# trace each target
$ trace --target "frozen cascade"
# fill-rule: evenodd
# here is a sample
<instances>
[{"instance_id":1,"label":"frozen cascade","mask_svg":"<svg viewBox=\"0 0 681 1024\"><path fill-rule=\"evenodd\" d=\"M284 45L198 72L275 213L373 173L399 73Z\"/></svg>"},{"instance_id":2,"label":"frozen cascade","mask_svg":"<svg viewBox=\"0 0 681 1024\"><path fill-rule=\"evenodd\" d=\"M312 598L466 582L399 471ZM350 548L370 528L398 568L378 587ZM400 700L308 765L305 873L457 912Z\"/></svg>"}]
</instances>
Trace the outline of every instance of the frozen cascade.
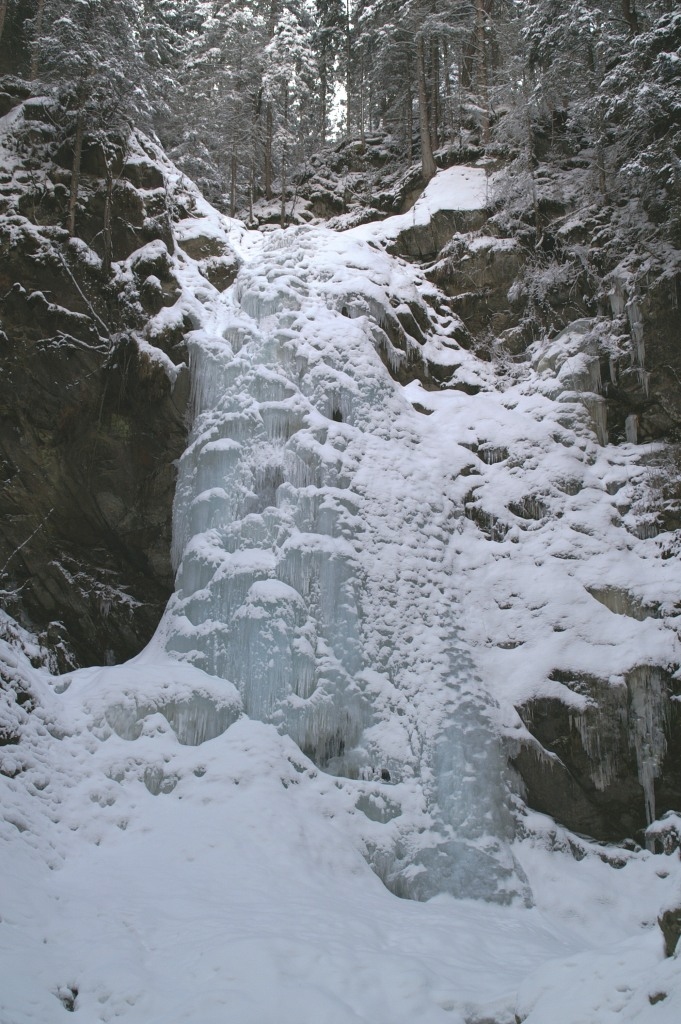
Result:
<instances>
[{"instance_id":1,"label":"frozen cascade","mask_svg":"<svg viewBox=\"0 0 681 1024\"><path fill-rule=\"evenodd\" d=\"M643 789L647 822L650 825L656 818L654 781L660 777L667 746L665 727L664 674L659 667L643 665L633 670L628 677L632 724L632 742L636 755L639 781Z\"/></svg>"},{"instance_id":2,"label":"frozen cascade","mask_svg":"<svg viewBox=\"0 0 681 1024\"><path fill-rule=\"evenodd\" d=\"M375 315L359 315L359 309L390 311L390 299L420 301L412 270L363 242L319 228L301 228L268 234L245 261L234 285L222 298L211 326L189 336L195 420L189 446L181 461L175 509L177 588L162 628L169 654L237 685L247 715L276 725L325 771L357 787L358 808L370 806L362 795L362 779L382 780L391 806L410 800L409 820L389 849L366 848L372 866L397 894L422 900L443 891L501 901L527 895L525 883L507 844L513 833L505 766L495 725L495 708L477 676L456 628L457 578L448 543L459 519L441 490L441 464L421 445L414 412L386 371L376 351L382 331Z\"/></svg>"}]
</instances>

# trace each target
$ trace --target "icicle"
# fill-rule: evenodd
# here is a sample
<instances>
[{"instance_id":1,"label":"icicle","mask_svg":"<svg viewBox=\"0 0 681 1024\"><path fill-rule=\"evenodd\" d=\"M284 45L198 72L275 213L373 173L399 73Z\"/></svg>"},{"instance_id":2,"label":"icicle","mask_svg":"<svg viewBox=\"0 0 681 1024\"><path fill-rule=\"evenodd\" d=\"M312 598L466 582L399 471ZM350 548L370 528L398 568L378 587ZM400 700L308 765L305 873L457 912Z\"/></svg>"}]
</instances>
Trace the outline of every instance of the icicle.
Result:
<instances>
[{"instance_id":1,"label":"icicle","mask_svg":"<svg viewBox=\"0 0 681 1024\"><path fill-rule=\"evenodd\" d=\"M625 418L625 431L626 439L629 443L636 444L638 443L638 416L635 414L631 414Z\"/></svg>"},{"instance_id":2,"label":"icicle","mask_svg":"<svg viewBox=\"0 0 681 1024\"><path fill-rule=\"evenodd\" d=\"M649 395L650 372L646 371L642 366L636 367L636 371L639 383L647 398Z\"/></svg>"},{"instance_id":3,"label":"icicle","mask_svg":"<svg viewBox=\"0 0 681 1024\"><path fill-rule=\"evenodd\" d=\"M596 394L600 394L602 390L602 380L600 360L597 358L589 361L588 365L588 369L590 390Z\"/></svg>"},{"instance_id":4,"label":"icicle","mask_svg":"<svg viewBox=\"0 0 681 1024\"><path fill-rule=\"evenodd\" d=\"M611 310L614 317L621 315L625 311L626 305L626 296L624 293L622 285L619 281L616 281L609 295Z\"/></svg>"},{"instance_id":5,"label":"icicle","mask_svg":"<svg viewBox=\"0 0 681 1024\"><path fill-rule=\"evenodd\" d=\"M176 734L180 743L184 745L198 745L221 734L239 717L241 710L237 703L224 702L219 703L209 697L197 692L186 700L165 702L116 704L106 710L106 720L112 730L123 739L136 740L142 732L144 720L156 714L161 714Z\"/></svg>"},{"instance_id":6,"label":"icicle","mask_svg":"<svg viewBox=\"0 0 681 1024\"><path fill-rule=\"evenodd\" d=\"M607 405L605 399L597 395L585 395L583 399L585 406L591 417L598 441L601 446L606 446L608 442L607 417Z\"/></svg>"},{"instance_id":7,"label":"icicle","mask_svg":"<svg viewBox=\"0 0 681 1024\"><path fill-rule=\"evenodd\" d=\"M630 698L630 728L632 743L636 753L639 780L643 788L647 824L652 823L656 819L654 781L659 777L667 746L665 731L665 709L666 699L662 670L655 666L640 666L627 675Z\"/></svg>"}]
</instances>

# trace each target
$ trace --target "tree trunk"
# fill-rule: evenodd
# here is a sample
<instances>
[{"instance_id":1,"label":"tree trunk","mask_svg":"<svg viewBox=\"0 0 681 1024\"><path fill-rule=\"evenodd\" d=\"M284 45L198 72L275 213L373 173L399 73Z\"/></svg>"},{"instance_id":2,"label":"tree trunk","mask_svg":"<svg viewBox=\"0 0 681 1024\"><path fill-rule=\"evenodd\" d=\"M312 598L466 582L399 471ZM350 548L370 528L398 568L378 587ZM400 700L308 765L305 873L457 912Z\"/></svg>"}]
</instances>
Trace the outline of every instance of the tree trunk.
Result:
<instances>
[{"instance_id":1,"label":"tree trunk","mask_svg":"<svg viewBox=\"0 0 681 1024\"><path fill-rule=\"evenodd\" d=\"M77 114L76 130L69 202L67 228L69 236L73 237L75 234L75 227L76 211L79 192L79 184L84 128L84 115L81 109Z\"/></svg>"},{"instance_id":2,"label":"tree trunk","mask_svg":"<svg viewBox=\"0 0 681 1024\"><path fill-rule=\"evenodd\" d=\"M273 115L271 102L267 100L266 107L266 129L264 153L264 185L266 198L270 200L273 196L272 187L272 156L273 134Z\"/></svg>"},{"instance_id":3,"label":"tree trunk","mask_svg":"<svg viewBox=\"0 0 681 1024\"><path fill-rule=\"evenodd\" d=\"M346 137L350 137L351 123L350 117L351 107L351 42L350 19L350 0L346 0L346 18L345 22L346 42Z\"/></svg>"},{"instance_id":4,"label":"tree trunk","mask_svg":"<svg viewBox=\"0 0 681 1024\"><path fill-rule=\"evenodd\" d=\"M283 230L286 226L286 183L287 161L287 149L286 138L288 129L289 111L289 103L288 86L284 84L283 103L284 139L282 144L281 159L281 198L280 221Z\"/></svg>"},{"instance_id":5,"label":"tree trunk","mask_svg":"<svg viewBox=\"0 0 681 1024\"><path fill-rule=\"evenodd\" d=\"M407 92L405 100L405 145L408 164L411 164L413 156L413 100L411 86L409 83L407 86Z\"/></svg>"},{"instance_id":6,"label":"tree trunk","mask_svg":"<svg viewBox=\"0 0 681 1024\"><path fill-rule=\"evenodd\" d=\"M374 83L374 78L373 74L369 74L368 93L368 99L367 103L368 111L368 126L369 132L373 134L374 128L374 91L373 87ZM369 49L369 66L371 70L374 56L373 50Z\"/></svg>"},{"instance_id":7,"label":"tree trunk","mask_svg":"<svg viewBox=\"0 0 681 1024\"><path fill-rule=\"evenodd\" d=\"M461 59L457 76L457 109L456 122L458 137L459 151L463 150L463 134L464 112L464 85L463 62L463 53L461 53Z\"/></svg>"},{"instance_id":8,"label":"tree trunk","mask_svg":"<svg viewBox=\"0 0 681 1024\"><path fill-rule=\"evenodd\" d=\"M31 58L29 77L32 82L37 77L39 61L39 49L38 45L42 32L44 9L44 0L38 0L37 5L35 20L34 36L32 45Z\"/></svg>"},{"instance_id":9,"label":"tree trunk","mask_svg":"<svg viewBox=\"0 0 681 1024\"><path fill-rule=\"evenodd\" d=\"M596 103L595 116L595 138L594 142L595 156L595 165L598 182L598 188L604 200L609 202L605 141L606 133L602 106L599 100L600 88L604 78L599 51L595 46L589 46L588 51L589 66L593 73L594 81L591 87L592 101Z\"/></svg>"},{"instance_id":10,"label":"tree trunk","mask_svg":"<svg viewBox=\"0 0 681 1024\"><path fill-rule=\"evenodd\" d=\"M7 0L0 0L0 41L2 37L6 15L7 9Z\"/></svg>"},{"instance_id":11,"label":"tree trunk","mask_svg":"<svg viewBox=\"0 0 681 1024\"><path fill-rule=\"evenodd\" d=\"M359 121L360 135L362 146L364 146L365 140L365 127L364 123L365 115L365 93L364 70L364 50L362 49L360 60L360 77L359 100Z\"/></svg>"},{"instance_id":12,"label":"tree trunk","mask_svg":"<svg viewBox=\"0 0 681 1024\"><path fill-rule=\"evenodd\" d=\"M413 156L413 102L412 79L412 68L411 55L408 50L407 55L407 66L405 76L405 118L404 122L405 138L405 147L406 157L408 165L412 164Z\"/></svg>"},{"instance_id":13,"label":"tree trunk","mask_svg":"<svg viewBox=\"0 0 681 1024\"><path fill-rule=\"evenodd\" d=\"M536 145L532 113L532 105L530 101L531 86L526 75L523 75L522 88L523 97L522 112L524 122L525 142L525 153L526 169L529 175L531 183L531 193L533 209L533 220L535 231L535 247L540 243L542 235L539 212L536 171L538 164Z\"/></svg>"},{"instance_id":14,"label":"tree trunk","mask_svg":"<svg viewBox=\"0 0 681 1024\"><path fill-rule=\"evenodd\" d=\"M229 212L232 217L237 213L237 154L232 149L231 154L230 180L229 189Z\"/></svg>"},{"instance_id":15,"label":"tree trunk","mask_svg":"<svg viewBox=\"0 0 681 1024\"><path fill-rule=\"evenodd\" d=\"M273 196L272 186L273 172L272 162L273 158L272 150L273 144L273 113L271 101L265 97L265 128L264 151L264 189L266 198L270 200ZM267 34L269 42L273 38L277 25L279 10L278 0L270 0L267 28ZM262 102L264 91L262 83L259 92L260 102Z\"/></svg>"},{"instance_id":16,"label":"tree trunk","mask_svg":"<svg viewBox=\"0 0 681 1024\"><path fill-rule=\"evenodd\" d=\"M488 100L487 73L485 35L485 17L484 0L476 0L476 47L477 85L482 111L481 133L483 145L489 143L490 135L490 130Z\"/></svg>"},{"instance_id":17,"label":"tree trunk","mask_svg":"<svg viewBox=\"0 0 681 1024\"><path fill-rule=\"evenodd\" d=\"M602 139L602 118L599 118L599 139L596 146L596 165L598 176L598 185L600 193L605 201L609 202L607 170L605 148Z\"/></svg>"},{"instance_id":18,"label":"tree trunk","mask_svg":"<svg viewBox=\"0 0 681 1024\"><path fill-rule=\"evenodd\" d=\"M280 213L280 225L283 230L287 226L286 221L286 153L284 148L282 153L281 164L281 190Z\"/></svg>"},{"instance_id":19,"label":"tree trunk","mask_svg":"<svg viewBox=\"0 0 681 1024\"><path fill-rule=\"evenodd\" d=\"M430 68L431 72L430 85L430 124L431 146L434 151L438 148L439 140L438 132L439 118L439 45L437 39L435 38L431 39L430 53Z\"/></svg>"},{"instance_id":20,"label":"tree trunk","mask_svg":"<svg viewBox=\"0 0 681 1024\"><path fill-rule=\"evenodd\" d=\"M105 153L106 181L106 189L103 222L103 247L104 251L103 262L103 269L105 277L109 277L111 271L112 257L112 238L111 223L112 207L113 185L113 174L109 160Z\"/></svg>"},{"instance_id":21,"label":"tree trunk","mask_svg":"<svg viewBox=\"0 0 681 1024\"><path fill-rule=\"evenodd\" d=\"M427 103L427 96L425 76L423 38L419 36L417 42L417 77L419 104L420 145L421 155L422 175L425 182L429 181L435 176L437 169L434 161L431 143Z\"/></svg>"},{"instance_id":22,"label":"tree trunk","mask_svg":"<svg viewBox=\"0 0 681 1024\"><path fill-rule=\"evenodd\" d=\"M327 98L328 88L326 62L326 53L322 58L322 66L320 70L320 141L322 146L326 146L327 110Z\"/></svg>"},{"instance_id":23,"label":"tree trunk","mask_svg":"<svg viewBox=\"0 0 681 1024\"><path fill-rule=\"evenodd\" d=\"M622 0L622 9L623 15L627 23L631 35L636 35L639 31L638 15L636 9L635 0Z\"/></svg>"},{"instance_id":24,"label":"tree trunk","mask_svg":"<svg viewBox=\"0 0 681 1024\"><path fill-rule=\"evenodd\" d=\"M454 120L452 110L452 94L448 43L445 37L443 44L444 94L443 98L444 106L442 121L444 134L449 137L453 136L454 128Z\"/></svg>"},{"instance_id":25,"label":"tree trunk","mask_svg":"<svg viewBox=\"0 0 681 1024\"><path fill-rule=\"evenodd\" d=\"M269 40L273 39L274 32L277 24L278 12L278 0L271 0L269 12L267 31Z\"/></svg>"}]
</instances>

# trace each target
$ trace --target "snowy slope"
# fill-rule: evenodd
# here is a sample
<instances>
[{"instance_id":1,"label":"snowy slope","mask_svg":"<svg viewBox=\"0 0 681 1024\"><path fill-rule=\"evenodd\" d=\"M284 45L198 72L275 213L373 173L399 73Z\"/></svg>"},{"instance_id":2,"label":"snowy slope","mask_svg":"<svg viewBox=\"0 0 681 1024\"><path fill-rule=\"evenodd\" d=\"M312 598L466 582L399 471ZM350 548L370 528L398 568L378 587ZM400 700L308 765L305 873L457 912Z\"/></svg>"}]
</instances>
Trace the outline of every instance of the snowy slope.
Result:
<instances>
[{"instance_id":1,"label":"snowy slope","mask_svg":"<svg viewBox=\"0 0 681 1024\"><path fill-rule=\"evenodd\" d=\"M678 957L665 960L656 914L681 896L680 860L647 852L605 851L524 810L505 769L504 745L525 732L513 704L566 687L549 677L554 669L598 671L617 682L635 667L679 664L674 608L680 570L631 518L647 484L641 449L599 447L588 399L547 350L499 387L495 369L457 348L450 321L434 311L434 290L415 269L384 254L393 229L389 221L341 234L316 226L259 236L218 216L196 196L196 216L180 223L181 238L214 237L236 252L243 266L232 289L220 294L182 250L174 258L184 294L161 318L186 312L197 326L190 340L196 420L180 469L176 514L178 588L152 645L131 663L54 678L30 663L18 642L0 641L0 668L31 700L3 708L3 726L21 733L21 743L2 748L3 818L0 835L0 1022L58 1021L71 1009L85 1020L156 1024L359 1022L395 1024L529 1020L532 1024L677 1021L681 989ZM420 304L429 320L428 353L483 388L475 395L396 385L381 362L403 359L380 325L404 302ZM667 617L619 615L590 593L609 589L666 607ZM457 206L453 180L434 179L420 209ZM642 733L641 774L649 786L656 767L646 759ZM470 171L459 206L473 209Z\"/></svg>"}]
</instances>

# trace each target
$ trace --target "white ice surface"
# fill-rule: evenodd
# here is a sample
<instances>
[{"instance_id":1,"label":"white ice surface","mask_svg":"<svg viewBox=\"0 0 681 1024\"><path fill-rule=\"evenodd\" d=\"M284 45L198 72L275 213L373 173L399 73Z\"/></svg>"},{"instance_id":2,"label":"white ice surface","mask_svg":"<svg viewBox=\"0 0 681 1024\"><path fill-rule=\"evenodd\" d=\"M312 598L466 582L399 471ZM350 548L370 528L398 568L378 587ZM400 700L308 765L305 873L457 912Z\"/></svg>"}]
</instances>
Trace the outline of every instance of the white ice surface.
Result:
<instances>
[{"instance_id":1,"label":"white ice surface","mask_svg":"<svg viewBox=\"0 0 681 1024\"><path fill-rule=\"evenodd\" d=\"M232 685L164 653L175 626L171 616L149 649L128 665L53 678L31 665L15 646L0 640L0 668L36 697L36 711L0 709L22 729L22 743L2 748L0 848L0 1023L47 1024L67 1019L64 1004L75 996L76 1020L133 1024L415 1024L512 1024L517 1018L533 1024L677 1024L681 1002L679 956L665 961L656 914L681 897L679 857L622 852L620 869L603 861L596 846L577 861L562 830L540 815L529 815L512 848L533 889L533 908L438 896L425 903L399 899L385 888L363 855L392 845L424 811L410 775L390 786L372 776L352 779L320 772L276 726L240 716L243 697ZM637 447L600 448L579 394L567 401L549 366L495 385L494 369L449 344L446 329L434 321L430 345L443 345L458 380L474 379L484 387L479 395L427 392L417 383L400 390L367 353L366 369L385 403L373 410L364 390L320 359L317 399L344 393L362 413L361 430L346 409L343 424L316 410L309 380L296 398L273 372L248 371L264 404L270 387L299 416L301 441L317 428L320 463L337 460L361 500L369 551L385 550L385 562L375 561L374 607L389 626L386 642L409 667L408 648L433 652L454 591L457 635L477 668L485 701L496 701L499 729L521 729L512 703L559 686L548 678L553 669L590 670L614 681L639 664L678 665L674 610L679 591L678 560L662 557L659 540L637 538L632 517L645 497L648 470ZM376 252L354 233L342 237L317 229L262 239L214 213L198 197L196 223L225 238L244 262L242 276L279 318L287 301L299 328L288 342L333 348L340 322L354 345L390 295L416 299L430 288L415 271ZM200 324L194 341L215 363L254 337L247 317L236 323L232 294L222 296L199 275L190 257L177 255L182 307ZM404 758L403 718L413 730L441 727L436 690L394 692L368 674L377 699L376 747ZM286 582L274 579L278 555L275 546L243 549L228 571L263 574L249 607L287 601ZM623 588L642 605L667 609L666 618L618 615L589 595L596 588ZM277 247L307 253L314 301L306 305L304 270L291 280L268 280ZM209 479L195 497L197 516L235 497ZM229 460L244 442L235 426L235 436L206 439L207 459ZM410 610L422 616L423 633L408 632L414 620L391 619L390 599L406 596ZM225 553L200 532L198 544L213 573ZM496 539L470 516L473 505L502 526ZM211 408L222 382L205 380L197 401ZM362 296L375 304L352 318L336 313ZM540 501L529 520L508 509L529 496ZM272 417L268 427L279 447L289 444ZM247 425L253 412L247 400L235 410ZM210 710L212 734L199 734Z\"/></svg>"}]
</instances>

